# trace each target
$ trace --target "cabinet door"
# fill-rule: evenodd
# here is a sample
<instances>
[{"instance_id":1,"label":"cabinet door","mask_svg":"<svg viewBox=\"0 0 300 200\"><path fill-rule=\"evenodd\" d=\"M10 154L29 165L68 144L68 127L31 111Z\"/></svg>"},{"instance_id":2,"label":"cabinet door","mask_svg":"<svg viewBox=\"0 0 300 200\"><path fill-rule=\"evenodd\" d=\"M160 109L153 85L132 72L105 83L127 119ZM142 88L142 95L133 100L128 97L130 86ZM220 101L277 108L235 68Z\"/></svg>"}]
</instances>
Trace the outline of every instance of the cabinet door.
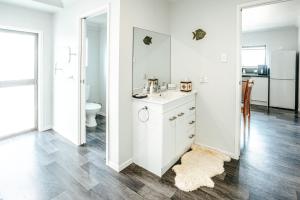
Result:
<instances>
[{"instance_id":1,"label":"cabinet door","mask_svg":"<svg viewBox=\"0 0 300 200\"><path fill-rule=\"evenodd\" d=\"M187 142L186 135L186 128L187 130L186 121L186 114L185 114L182 116L178 116L178 113L177 115L178 117L176 121L176 156L178 156L178 157L182 155L182 153L184 153L186 146ZM184 112L179 112L179 114L182 113Z\"/></svg>"},{"instance_id":2,"label":"cabinet door","mask_svg":"<svg viewBox=\"0 0 300 200\"><path fill-rule=\"evenodd\" d=\"M251 96L252 103L256 103L252 101L256 101L267 104L268 98L268 78L264 78L260 77L258 78L252 78L254 82L253 88L252 91L252 98Z\"/></svg>"},{"instance_id":3,"label":"cabinet door","mask_svg":"<svg viewBox=\"0 0 300 200\"><path fill-rule=\"evenodd\" d=\"M176 127L176 123L177 117L174 111L172 111L165 114L164 115L164 120L163 143L163 166L165 166L169 164L175 157L176 153L175 146L176 141L175 139Z\"/></svg>"}]
</instances>

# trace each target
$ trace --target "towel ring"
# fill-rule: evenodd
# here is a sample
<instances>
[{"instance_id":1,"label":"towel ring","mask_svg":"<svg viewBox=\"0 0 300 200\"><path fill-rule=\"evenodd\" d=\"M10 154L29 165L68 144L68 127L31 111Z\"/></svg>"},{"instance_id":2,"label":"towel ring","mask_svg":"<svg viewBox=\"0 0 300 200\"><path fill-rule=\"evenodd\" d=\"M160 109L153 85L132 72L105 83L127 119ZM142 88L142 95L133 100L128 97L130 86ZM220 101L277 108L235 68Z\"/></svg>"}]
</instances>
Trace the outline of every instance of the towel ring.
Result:
<instances>
[{"instance_id":1,"label":"towel ring","mask_svg":"<svg viewBox=\"0 0 300 200\"><path fill-rule=\"evenodd\" d=\"M149 111L147 106L146 106L142 108L138 111L138 118L140 122L145 123L148 121L149 121ZM147 112L147 116L146 119L141 119L140 114L142 111L146 111Z\"/></svg>"}]
</instances>

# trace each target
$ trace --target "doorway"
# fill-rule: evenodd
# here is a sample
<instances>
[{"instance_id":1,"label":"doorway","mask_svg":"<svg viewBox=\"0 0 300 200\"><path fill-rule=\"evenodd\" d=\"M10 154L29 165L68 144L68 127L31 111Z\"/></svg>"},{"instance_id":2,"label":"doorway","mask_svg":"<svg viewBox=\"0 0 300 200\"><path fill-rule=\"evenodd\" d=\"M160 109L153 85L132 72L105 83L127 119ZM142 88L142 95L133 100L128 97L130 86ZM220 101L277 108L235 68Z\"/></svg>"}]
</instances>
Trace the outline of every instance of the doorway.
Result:
<instances>
[{"instance_id":1,"label":"doorway","mask_svg":"<svg viewBox=\"0 0 300 200\"><path fill-rule=\"evenodd\" d=\"M81 66L80 98L80 111L81 109L80 118L80 144L93 145L96 143L98 148L101 148L106 158L108 154L107 148L108 122L108 77L108 38L109 34L108 11L106 8L98 12L93 13L86 16L81 19Z\"/></svg>"},{"instance_id":2,"label":"doorway","mask_svg":"<svg viewBox=\"0 0 300 200\"><path fill-rule=\"evenodd\" d=\"M282 128L281 124L288 123L284 120L291 120L298 121L299 78L298 54L299 50L299 23L298 23L300 4L297 0L290 0L286 1L262 1L254 3L250 3L240 7L238 11L240 24L238 30L238 55L239 65L237 71L237 75L243 87L238 89L239 93L238 109L242 111L242 115L238 114L242 119L238 134L240 134L237 140L238 147L242 152L248 147L266 146L271 143L273 136L286 137L285 133L288 133L288 128ZM278 130L270 134L270 127L278 127ZM281 133L276 132L281 129Z\"/></svg>"},{"instance_id":3,"label":"doorway","mask_svg":"<svg viewBox=\"0 0 300 200\"><path fill-rule=\"evenodd\" d=\"M8 137L17 134L37 129L37 90L38 86L37 82L38 48L38 34L34 33L10 30L4 29L0 29L0 53L1 57L0 62L0 119L1 126L0 127L0 138Z\"/></svg>"}]
</instances>

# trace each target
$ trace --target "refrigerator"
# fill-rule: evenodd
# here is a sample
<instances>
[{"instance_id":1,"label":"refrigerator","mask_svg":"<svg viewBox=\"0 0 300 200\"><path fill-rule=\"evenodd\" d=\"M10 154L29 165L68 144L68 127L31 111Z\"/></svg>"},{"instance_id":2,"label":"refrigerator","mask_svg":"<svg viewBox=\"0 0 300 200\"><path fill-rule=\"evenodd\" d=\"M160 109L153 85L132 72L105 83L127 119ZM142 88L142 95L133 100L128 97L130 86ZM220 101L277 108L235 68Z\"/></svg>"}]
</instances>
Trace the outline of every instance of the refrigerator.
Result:
<instances>
[{"instance_id":1,"label":"refrigerator","mask_svg":"<svg viewBox=\"0 0 300 200\"><path fill-rule=\"evenodd\" d=\"M288 109L296 109L296 96L298 92L296 92L297 87L296 86L298 75L296 75L297 69L297 52L289 50L279 50L271 52L270 65L270 106L273 107Z\"/></svg>"}]
</instances>

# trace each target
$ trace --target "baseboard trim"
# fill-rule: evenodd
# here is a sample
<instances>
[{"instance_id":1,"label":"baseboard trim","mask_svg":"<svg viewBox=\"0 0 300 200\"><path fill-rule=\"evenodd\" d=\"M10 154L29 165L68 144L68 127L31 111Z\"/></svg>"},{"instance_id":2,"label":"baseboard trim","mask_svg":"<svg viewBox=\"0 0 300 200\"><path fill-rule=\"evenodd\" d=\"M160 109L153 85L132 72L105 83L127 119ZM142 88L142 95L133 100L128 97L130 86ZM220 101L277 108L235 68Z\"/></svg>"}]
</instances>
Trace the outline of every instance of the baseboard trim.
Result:
<instances>
[{"instance_id":1,"label":"baseboard trim","mask_svg":"<svg viewBox=\"0 0 300 200\"><path fill-rule=\"evenodd\" d=\"M133 163L133 159L131 157L130 159L126 161L119 166L119 170L121 171L126 168Z\"/></svg>"},{"instance_id":2,"label":"baseboard trim","mask_svg":"<svg viewBox=\"0 0 300 200\"><path fill-rule=\"evenodd\" d=\"M78 142L80 141L74 140L72 139L74 138L66 137L69 135L64 134L60 134L64 131L56 130L58 129L54 126L52 129L55 133L59 135L68 141L74 144L75 145L79 146L82 145Z\"/></svg>"},{"instance_id":3,"label":"baseboard trim","mask_svg":"<svg viewBox=\"0 0 300 200\"><path fill-rule=\"evenodd\" d=\"M33 133L31 132L35 132L38 130L34 129L28 129L30 130L25 130L17 133L13 133L5 136L1 136L0 139L0 141L12 138L23 135Z\"/></svg>"},{"instance_id":4,"label":"baseboard trim","mask_svg":"<svg viewBox=\"0 0 300 200\"><path fill-rule=\"evenodd\" d=\"M41 132L47 131L53 129L53 126L52 125L48 125L46 126L45 126L39 129L40 133Z\"/></svg>"},{"instance_id":5,"label":"baseboard trim","mask_svg":"<svg viewBox=\"0 0 300 200\"><path fill-rule=\"evenodd\" d=\"M119 172L119 168L118 165L110 161L108 161L107 164L109 167L118 172Z\"/></svg>"},{"instance_id":6,"label":"baseboard trim","mask_svg":"<svg viewBox=\"0 0 300 200\"><path fill-rule=\"evenodd\" d=\"M132 161L134 160L130 159L126 161L120 165L117 165L117 164L110 161L108 161L107 165L114 170L118 172L119 172L126 168L131 164L134 162Z\"/></svg>"},{"instance_id":7,"label":"baseboard trim","mask_svg":"<svg viewBox=\"0 0 300 200\"><path fill-rule=\"evenodd\" d=\"M213 150L218 151L228 156L233 159L237 160L240 158L238 157L234 154L220 149L213 147L212 147L208 145L196 142L195 143L195 144L203 147L208 148Z\"/></svg>"}]
</instances>

